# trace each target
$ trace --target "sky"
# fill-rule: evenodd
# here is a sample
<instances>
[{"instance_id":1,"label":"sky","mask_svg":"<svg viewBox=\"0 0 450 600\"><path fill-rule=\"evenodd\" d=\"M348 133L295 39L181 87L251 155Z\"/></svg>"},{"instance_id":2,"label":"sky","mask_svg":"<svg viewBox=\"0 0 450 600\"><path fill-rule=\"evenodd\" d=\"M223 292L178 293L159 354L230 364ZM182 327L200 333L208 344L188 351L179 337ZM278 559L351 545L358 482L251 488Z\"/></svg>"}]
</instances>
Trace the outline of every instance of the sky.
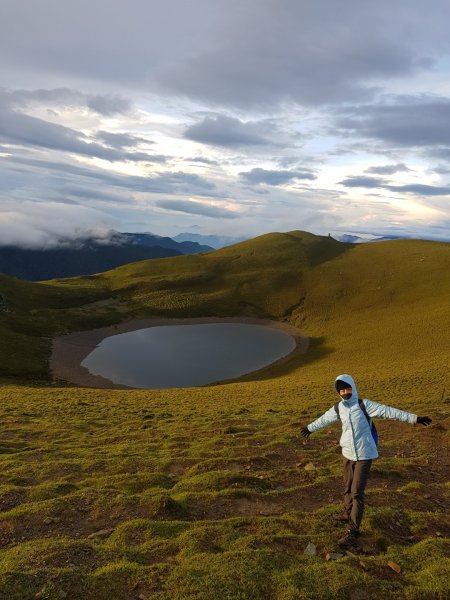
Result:
<instances>
[{"instance_id":1,"label":"sky","mask_svg":"<svg viewBox=\"0 0 450 600\"><path fill-rule=\"evenodd\" d=\"M396 235L450 241L450 2L444 0L228 0L0 0L0 245L16 244L26 247L47 247L90 234L106 238L111 230L174 235L183 232L250 237L273 231L307 230L317 234Z\"/></svg>"}]
</instances>

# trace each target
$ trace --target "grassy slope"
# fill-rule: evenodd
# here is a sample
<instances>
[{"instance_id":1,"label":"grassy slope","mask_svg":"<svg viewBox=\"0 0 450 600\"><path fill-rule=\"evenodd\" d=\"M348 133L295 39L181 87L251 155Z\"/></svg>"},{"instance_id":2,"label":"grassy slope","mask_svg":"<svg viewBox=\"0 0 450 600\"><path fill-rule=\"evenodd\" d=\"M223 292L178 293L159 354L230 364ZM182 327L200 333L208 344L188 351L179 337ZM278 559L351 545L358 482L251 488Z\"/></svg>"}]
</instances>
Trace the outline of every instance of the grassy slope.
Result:
<instances>
[{"instance_id":1,"label":"grassy slope","mask_svg":"<svg viewBox=\"0 0 450 600\"><path fill-rule=\"evenodd\" d=\"M0 286L15 312L2 317L0 324L12 344L2 355L3 373L21 377L45 374L46 341L33 336L113 322L129 315L163 314L177 316L242 314L290 319L312 337L311 351L279 368L267 369L257 381L251 375L238 382L216 387L160 391L105 391L6 385L2 389L0 449L0 545L4 548L0 564L0 598L58 598L63 590L71 598L113 598L229 599L376 598L389 592L395 598L446 598L448 594L448 541L435 534L449 534L444 502L449 467L444 461L448 415L445 389L446 333L448 329L449 244L403 241L353 246L297 232L264 236L214 253L137 263L95 277L32 285L2 278ZM298 439L298 427L335 402L330 386L337 372L352 372L364 396L434 417L435 425L427 429L395 423L379 423L382 459L374 465L364 524L369 555L363 559L368 571L350 556L333 563L302 554L309 540L321 550L331 550L340 530L329 516L340 507L340 459L337 428L319 433L306 443ZM115 528L106 539L88 539L89 534L103 528ZM403 566L399 576L385 566L389 558ZM113 304L83 306L108 297L116 298ZM310 475L302 467L311 460L318 468ZM16 346L19 342L27 363L21 366Z\"/></svg>"}]
</instances>

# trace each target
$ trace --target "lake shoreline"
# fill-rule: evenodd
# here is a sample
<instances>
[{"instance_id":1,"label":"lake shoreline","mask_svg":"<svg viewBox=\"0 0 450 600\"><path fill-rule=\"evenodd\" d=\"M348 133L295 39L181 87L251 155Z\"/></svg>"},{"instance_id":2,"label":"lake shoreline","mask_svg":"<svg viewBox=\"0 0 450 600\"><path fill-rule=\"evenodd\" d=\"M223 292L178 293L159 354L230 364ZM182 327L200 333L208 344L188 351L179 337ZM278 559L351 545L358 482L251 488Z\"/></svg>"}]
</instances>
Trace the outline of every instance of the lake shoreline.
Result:
<instances>
[{"instance_id":1,"label":"lake shoreline","mask_svg":"<svg viewBox=\"0 0 450 600\"><path fill-rule=\"evenodd\" d=\"M132 320L115 325L87 331L75 332L53 338L52 343L52 351L49 363L50 369L54 382L62 381L82 387L110 389L149 389L147 388L136 388L115 383L104 377L91 374L87 368L81 366L81 362L107 337L151 327L177 325L224 323L237 323L261 325L282 331L294 338L296 346L292 352L268 365L271 367L284 362L295 354L304 354L308 347L308 338L304 337L298 329L288 323L277 321L247 317L230 317L166 318L156 317L152 318Z\"/></svg>"}]
</instances>

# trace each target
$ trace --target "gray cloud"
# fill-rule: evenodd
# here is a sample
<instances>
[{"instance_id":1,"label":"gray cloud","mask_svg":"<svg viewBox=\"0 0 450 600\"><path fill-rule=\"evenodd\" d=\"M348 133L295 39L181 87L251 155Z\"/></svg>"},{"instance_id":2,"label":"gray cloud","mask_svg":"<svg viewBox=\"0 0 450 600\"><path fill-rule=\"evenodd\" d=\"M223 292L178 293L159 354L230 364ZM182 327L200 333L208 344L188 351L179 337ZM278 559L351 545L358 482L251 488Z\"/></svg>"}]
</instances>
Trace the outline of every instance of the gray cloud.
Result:
<instances>
[{"instance_id":1,"label":"gray cloud","mask_svg":"<svg viewBox=\"0 0 450 600\"><path fill-rule=\"evenodd\" d=\"M176 171L170 171L146 177L120 174L88 167L82 167L68 163L39 159L15 157L2 158L3 164L28 166L38 171L46 173L45 181L48 185L55 186L55 180L59 182L62 175L67 182L67 177L72 181L80 181L80 177L98 181L102 185L108 185L113 187L124 188L131 191L159 194L182 194L212 197L216 196L220 197L220 193L216 191L216 184L198 175ZM42 187L42 193L46 194L46 187ZM33 177L32 170L27 176Z\"/></svg>"},{"instance_id":2,"label":"gray cloud","mask_svg":"<svg viewBox=\"0 0 450 600\"><path fill-rule=\"evenodd\" d=\"M147 162L160 163L166 162L167 158L161 155L153 155L143 152L124 152L110 145L105 146L90 138L84 134L71 128L50 122L19 112L0 108L0 141L21 145L38 147L67 152L87 156L95 157L110 161L117 161L128 160L138 162L143 161ZM128 135L130 144L133 138L136 144L138 139ZM101 137L105 139L105 132L101 132Z\"/></svg>"},{"instance_id":3,"label":"gray cloud","mask_svg":"<svg viewBox=\"0 0 450 600\"><path fill-rule=\"evenodd\" d=\"M437 148L429 149L427 153L430 157L433 157L446 160L450 159L450 147L440 147L442 148Z\"/></svg>"},{"instance_id":4,"label":"gray cloud","mask_svg":"<svg viewBox=\"0 0 450 600\"><path fill-rule=\"evenodd\" d=\"M148 178L138 178L141 183L139 184L142 191L150 191L154 193L181 193L192 194L211 195L216 188L215 184L195 174L179 172L167 172Z\"/></svg>"},{"instance_id":5,"label":"gray cloud","mask_svg":"<svg viewBox=\"0 0 450 600\"><path fill-rule=\"evenodd\" d=\"M398 172L411 172L412 170L407 167L404 163L397 163L397 164L378 166L374 166L367 169L366 170L367 173L370 173L382 175L390 175L394 174Z\"/></svg>"},{"instance_id":6,"label":"gray cloud","mask_svg":"<svg viewBox=\"0 0 450 600\"><path fill-rule=\"evenodd\" d=\"M356 107L351 107L342 112L342 116L336 119L336 125L341 129L356 135L384 141L396 146L405 147L419 147L447 145L450 137L450 98L424 98L419 96L406 98L402 97L392 99L389 104L371 105Z\"/></svg>"},{"instance_id":7,"label":"gray cloud","mask_svg":"<svg viewBox=\"0 0 450 600\"><path fill-rule=\"evenodd\" d=\"M118 193L112 190L102 191L95 188L69 184L70 185L65 185L61 188L55 194L59 199L63 198L66 202L68 198L73 198L90 201L97 201L109 203L114 202L125 202L128 200L128 196L123 193Z\"/></svg>"},{"instance_id":8,"label":"gray cloud","mask_svg":"<svg viewBox=\"0 0 450 600\"><path fill-rule=\"evenodd\" d=\"M190 214L202 215L207 217L232 219L240 216L239 214L226 208L213 205L208 205L200 202L189 200L160 200L155 203L157 207Z\"/></svg>"},{"instance_id":9,"label":"gray cloud","mask_svg":"<svg viewBox=\"0 0 450 600\"><path fill-rule=\"evenodd\" d=\"M450 19L450 6L446 0L432 0L426 4L417 0L379 0L375 2L319 0L313 3L285 0L282 6L275 0L243 0L239 3L226 0L210 0L153 2L133 0L133 8L115 3L113 11L107 0L79 0L75 3L47 0L31 3L27 0L3 0L0 27L0 66L3 72L15 75L20 72L26 85L33 85L47 76L53 80L101 82L113 89L142 90L177 96L187 96L220 106L273 106L288 101L312 106L344 101L359 101L368 97L387 80L407 76L430 68L435 58L449 51L447 24ZM105 110L105 105L94 98L90 103L96 110ZM122 104L111 102L106 110L122 110Z\"/></svg>"},{"instance_id":10,"label":"gray cloud","mask_svg":"<svg viewBox=\"0 0 450 600\"><path fill-rule=\"evenodd\" d=\"M412 7L402 0L394 5L384 0L375 4L351 0L343 3L326 0L306 4L295 0L284 0L282 11L275 0L249 0L240 4L239 13L233 10L224 13L208 43L208 48L194 48L192 52L158 72L158 81L165 89L222 105L262 106L285 101L292 101L305 105L339 102L343 100L357 101L371 96L380 79L405 75L430 66L431 60L421 43L426 38L428 49L434 45L424 31L425 23L430 21L429 13L416 2L413 10L420 18L411 18ZM442 23L436 27L436 41L441 52L446 33ZM449 8L440 0L439 9L448 16Z\"/></svg>"},{"instance_id":11,"label":"gray cloud","mask_svg":"<svg viewBox=\"0 0 450 600\"><path fill-rule=\"evenodd\" d=\"M384 186L388 189L392 191L410 193L423 196L443 196L450 195L450 186L435 186L420 184L409 184L407 185L394 185Z\"/></svg>"},{"instance_id":12,"label":"gray cloud","mask_svg":"<svg viewBox=\"0 0 450 600\"><path fill-rule=\"evenodd\" d=\"M76 106L80 108L84 106L97 113L105 116L109 116L126 113L131 109L131 104L130 100L124 98L113 94L94 94L84 93L68 88L62 88L27 90L21 89L12 91L0 88L0 100L2 104L15 108L21 108L37 104L47 106L55 106L67 108Z\"/></svg>"},{"instance_id":13,"label":"gray cloud","mask_svg":"<svg viewBox=\"0 0 450 600\"><path fill-rule=\"evenodd\" d=\"M100 95L88 95L86 99L86 104L90 109L95 111L100 114L107 116L128 112L131 103L127 100L119 97Z\"/></svg>"},{"instance_id":14,"label":"gray cloud","mask_svg":"<svg viewBox=\"0 0 450 600\"><path fill-rule=\"evenodd\" d=\"M220 164L215 160L213 160L206 157L192 157L184 159L186 163L187 162L202 163L207 165L211 165L214 166Z\"/></svg>"},{"instance_id":15,"label":"gray cloud","mask_svg":"<svg viewBox=\"0 0 450 600\"><path fill-rule=\"evenodd\" d=\"M143 162L156 163L163 164L167 162L168 158L163 155L154 155L143 152L125 152L122 157L123 160L128 160L134 162Z\"/></svg>"},{"instance_id":16,"label":"gray cloud","mask_svg":"<svg viewBox=\"0 0 450 600\"><path fill-rule=\"evenodd\" d=\"M150 144L155 143L144 138L139 136L132 135L128 133L118 133L101 130L96 132L96 137L109 146L122 149L125 148L133 148L141 143Z\"/></svg>"},{"instance_id":17,"label":"gray cloud","mask_svg":"<svg viewBox=\"0 0 450 600\"><path fill-rule=\"evenodd\" d=\"M222 115L212 117L205 117L201 122L187 128L184 133L184 138L203 143L228 147L259 145L266 145L270 143L261 133L261 126L253 122L244 123L238 119Z\"/></svg>"},{"instance_id":18,"label":"gray cloud","mask_svg":"<svg viewBox=\"0 0 450 600\"><path fill-rule=\"evenodd\" d=\"M443 196L450 195L450 186L436 186L420 184L392 185L382 179L360 176L348 178L339 182L339 184L349 188L358 187L371 189L378 188L400 193L410 193L422 196Z\"/></svg>"},{"instance_id":19,"label":"gray cloud","mask_svg":"<svg viewBox=\"0 0 450 600\"><path fill-rule=\"evenodd\" d=\"M283 185L292 181L293 180L313 180L317 178L313 173L304 171L272 170L267 170L260 168L255 168L250 171L238 173L242 179L253 184L259 184L263 183L274 186Z\"/></svg>"},{"instance_id":20,"label":"gray cloud","mask_svg":"<svg viewBox=\"0 0 450 600\"><path fill-rule=\"evenodd\" d=\"M10 143L22 144L75 153L83 155L92 156L112 161L124 158L121 153L111 148L106 148L94 142L89 142L87 136L70 128L45 121L41 119L13 111L0 110L0 140Z\"/></svg>"},{"instance_id":21,"label":"gray cloud","mask_svg":"<svg viewBox=\"0 0 450 600\"><path fill-rule=\"evenodd\" d=\"M348 187L379 188L385 187L386 182L383 180L378 178L363 176L355 176L343 180L339 182L339 184Z\"/></svg>"}]
</instances>

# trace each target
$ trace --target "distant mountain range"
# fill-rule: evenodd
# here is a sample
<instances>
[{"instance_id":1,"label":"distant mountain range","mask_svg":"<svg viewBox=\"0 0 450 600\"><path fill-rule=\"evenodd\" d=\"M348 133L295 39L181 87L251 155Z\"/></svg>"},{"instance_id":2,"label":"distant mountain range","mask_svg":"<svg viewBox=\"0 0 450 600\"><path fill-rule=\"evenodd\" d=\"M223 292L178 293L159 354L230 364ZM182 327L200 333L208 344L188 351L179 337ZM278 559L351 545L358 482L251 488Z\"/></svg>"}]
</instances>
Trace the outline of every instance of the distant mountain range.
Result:
<instances>
[{"instance_id":1,"label":"distant mountain range","mask_svg":"<svg viewBox=\"0 0 450 600\"><path fill-rule=\"evenodd\" d=\"M225 247L250 239L249 237L233 237L213 235L205 235L187 232L186 232L175 235L172 239L181 242L187 242L185 241L197 242L200 244L206 244L216 249L219 249ZM347 243L364 243L376 241L384 241L398 239L405 239L401 236L386 236L380 237L376 236L364 237L352 234L344 234L340 235L332 235L333 238L339 241Z\"/></svg>"},{"instance_id":2,"label":"distant mountain range","mask_svg":"<svg viewBox=\"0 0 450 600\"><path fill-rule=\"evenodd\" d=\"M168 237L162 237L145 233L127 233L113 232L105 241L93 238L86 238L48 249L28 249L15 246L6 246L0 247L0 273L26 280L37 281L59 278L87 275L112 269L125 264L142 260L169 257L211 251L212 247L189 241L177 242Z\"/></svg>"},{"instance_id":3,"label":"distant mountain range","mask_svg":"<svg viewBox=\"0 0 450 600\"><path fill-rule=\"evenodd\" d=\"M372 242L387 241L399 239L405 239L405 237L392 235L390 236L373 236L369 238L365 237L361 237L353 234L345 234L341 235L337 235L331 236L336 240L347 243L365 243Z\"/></svg>"},{"instance_id":4,"label":"distant mountain range","mask_svg":"<svg viewBox=\"0 0 450 600\"><path fill-rule=\"evenodd\" d=\"M214 235L205 235L187 232L186 232L175 235L172 239L178 242L183 243L190 241L208 245L215 249L217 249L232 245L248 239L250 237L234 237Z\"/></svg>"}]
</instances>

